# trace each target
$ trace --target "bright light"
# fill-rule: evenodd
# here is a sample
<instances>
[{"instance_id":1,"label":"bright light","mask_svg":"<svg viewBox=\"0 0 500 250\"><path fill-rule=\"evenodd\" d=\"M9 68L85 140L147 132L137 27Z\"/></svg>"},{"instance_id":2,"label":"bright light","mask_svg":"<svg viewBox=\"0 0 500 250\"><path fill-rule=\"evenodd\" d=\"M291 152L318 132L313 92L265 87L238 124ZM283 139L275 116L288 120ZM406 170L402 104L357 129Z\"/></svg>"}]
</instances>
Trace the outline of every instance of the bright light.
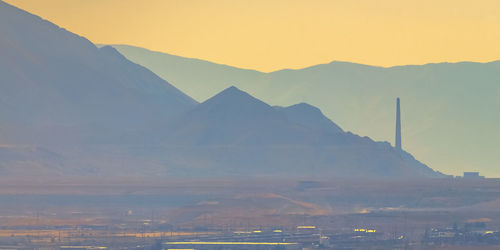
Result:
<instances>
[{"instance_id":1,"label":"bright light","mask_svg":"<svg viewBox=\"0 0 500 250\"><path fill-rule=\"evenodd\" d=\"M166 242L162 244L169 245L295 245L298 243L293 243L273 242Z\"/></svg>"},{"instance_id":2,"label":"bright light","mask_svg":"<svg viewBox=\"0 0 500 250\"><path fill-rule=\"evenodd\" d=\"M370 233L374 233L377 231L374 229L366 229L360 228L362 229L354 229L354 232L365 232Z\"/></svg>"},{"instance_id":3,"label":"bright light","mask_svg":"<svg viewBox=\"0 0 500 250\"><path fill-rule=\"evenodd\" d=\"M60 246L60 248L65 249L79 249L83 248L90 249L108 249L107 247L103 247L89 246Z\"/></svg>"}]
</instances>

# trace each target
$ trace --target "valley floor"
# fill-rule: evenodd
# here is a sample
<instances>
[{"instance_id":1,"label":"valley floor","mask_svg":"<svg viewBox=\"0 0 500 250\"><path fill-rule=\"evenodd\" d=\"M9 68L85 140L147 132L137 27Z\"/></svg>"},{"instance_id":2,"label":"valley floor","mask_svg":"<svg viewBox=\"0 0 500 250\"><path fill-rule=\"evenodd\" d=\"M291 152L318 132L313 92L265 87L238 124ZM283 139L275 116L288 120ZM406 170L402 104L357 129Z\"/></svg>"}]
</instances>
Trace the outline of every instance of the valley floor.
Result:
<instances>
[{"instance_id":1,"label":"valley floor","mask_svg":"<svg viewBox=\"0 0 500 250\"><path fill-rule=\"evenodd\" d=\"M306 248L329 249L483 249L500 245L500 179L473 180L445 179L399 180L274 180L264 179L242 180L227 179L209 180L85 180L79 179L38 183L34 181L0 180L0 249L64 249L69 247L81 249L97 249L102 246L112 249L159 249L163 248L226 249L231 242L239 242L228 249L299 249ZM273 243L291 243L281 245Z\"/></svg>"}]
</instances>

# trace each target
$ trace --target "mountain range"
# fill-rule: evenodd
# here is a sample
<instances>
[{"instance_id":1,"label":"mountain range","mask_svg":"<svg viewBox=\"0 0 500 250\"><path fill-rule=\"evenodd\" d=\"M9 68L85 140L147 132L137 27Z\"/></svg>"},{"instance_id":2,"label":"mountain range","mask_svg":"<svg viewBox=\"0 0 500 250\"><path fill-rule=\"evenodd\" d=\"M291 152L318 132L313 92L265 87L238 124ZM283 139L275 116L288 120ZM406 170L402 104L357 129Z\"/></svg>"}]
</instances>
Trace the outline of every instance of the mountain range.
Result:
<instances>
[{"instance_id":1,"label":"mountain range","mask_svg":"<svg viewBox=\"0 0 500 250\"><path fill-rule=\"evenodd\" d=\"M316 107L303 103L286 107L273 107L232 86L224 90L180 116L168 126L166 136L157 141L158 148L164 148L163 152L166 165L183 166L182 170L185 174L187 169L193 171L192 175L203 173L205 176L218 175L249 176L313 177L322 178L327 176L338 177L409 177L414 176L445 177L416 160L409 153L399 152L386 142L376 142L367 137L361 137L344 131L320 112ZM149 158L155 154L145 153Z\"/></svg>"},{"instance_id":2,"label":"mountain range","mask_svg":"<svg viewBox=\"0 0 500 250\"><path fill-rule=\"evenodd\" d=\"M111 45L129 59L150 69L155 73L198 101L204 101L229 86L234 86L272 105L287 106L302 102L306 102L319 108L329 117L342 127L361 135L366 135L376 140L385 141L392 141L394 137L395 105L396 96L401 98L403 134L403 148L413 153L420 159L434 167L443 171L459 175L464 171L480 171L489 176L495 176L498 172L497 153L498 149L500 116L496 115L500 107L500 61L485 63L464 62L382 67L335 61L300 69L286 69L267 73L254 70L247 70L197 59L177 56L126 45Z\"/></svg>"},{"instance_id":3,"label":"mountain range","mask_svg":"<svg viewBox=\"0 0 500 250\"><path fill-rule=\"evenodd\" d=\"M97 159L94 153L83 154L83 147L113 143L126 132L142 129L152 123L168 121L172 117L195 106L197 102L154 74L149 70L128 60L110 46L98 48L88 40L29 13L0 1L0 144L7 146L1 148L3 156L0 161L9 163L2 164L1 172L32 174L39 174L32 169L46 169L48 173L86 173L95 168L90 159ZM64 162L73 166L53 171ZM24 171L9 169L4 165L23 167ZM68 157L71 146L75 157ZM80 171L71 171L79 168L88 169ZM49 151L51 157L45 157Z\"/></svg>"},{"instance_id":4,"label":"mountain range","mask_svg":"<svg viewBox=\"0 0 500 250\"><path fill-rule=\"evenodd\" d=\"M0 176L8 178L14 176L38 178L74 176L131 177L171 177L270 176L307 178L352 177L445 177L413 158L410 154L394 150L389 143L375 141L346 132L328 118L316 107L303 103L282 107L272 106L233 86L228 87L203 102L199 103L147 69L128 60L110 45L99 48L89 41L38 17L0 1L0 122Z\"/></svg>"},{"instance_id":5,"label":"mountain range","mask_svg":"<svg viewBox=\"0 0 500 250\"><path fill-rule=\"evenodd\" d=\"M0 66L1 83L0 102L0 116L4 118L0 122L1 128L24 128L22 133L16 133L15 129L0 133L0 139L6 143L53 143L58 140L51 133L65 133L65 140L80 139L91 140L91 138L75 138L95 131L85 131L92 127L109 132L143 126L154 121L167 119L194 106L197 102L145 68L129 61L112 47L98 48L88 40L46 21L0 1L0 49L1 53Z\"/></svg>"}]
</instances>

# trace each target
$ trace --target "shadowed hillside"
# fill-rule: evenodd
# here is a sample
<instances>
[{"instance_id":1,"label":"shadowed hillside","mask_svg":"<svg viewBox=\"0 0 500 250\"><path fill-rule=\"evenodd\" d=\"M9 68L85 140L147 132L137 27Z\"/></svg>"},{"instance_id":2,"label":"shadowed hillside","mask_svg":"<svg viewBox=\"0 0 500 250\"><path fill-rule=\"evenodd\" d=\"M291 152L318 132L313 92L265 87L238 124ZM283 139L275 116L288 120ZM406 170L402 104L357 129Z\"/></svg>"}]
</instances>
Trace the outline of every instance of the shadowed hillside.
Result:
<instances>
[{"instance_id":1,"label":"shadowed hillside","mask_svg":"<svg viewBox=\"0 0 500 250\"><path fill-rule=\"evenodd\" d=\"M311 177L322 178L326 176L349 177L443 177L443 175L435 172L406 153L399 153L386 142L376 142L367 137L360 137L351 133L342 131L338 126L328 119L315 107L305 104L301 104L288 107L273 107L234 87L230 87L183 114L166 129L165 136L157 144L161 149L156 153L161 154L166 164L178 166L176 174L181 174L213 176L242 176ZM143 156L149 158L155 157L151 150Z\"/></svg>"},{"instance_id":2,"label":"shadowed hillside","mask_svg":"<svg viewBox=\"0 0 500 250\"><path fill-rule=\"evenodd\" d=\"M86 39L63 29L49 22L2 2L0 2L0 74L0 139L1 143L24 143L55 144L72 142L87 143L106 142L108 136L118 136L122 131L144 126L152 122L162 121L195 105L195 101L147 69L129 61L113 48L108 46L100 49Z\"/></svg>"},{"instance_id":3,"label":"shadowed hillside","mask_svg":"<svg viewBox=\"0 0 500 250\"><path fill-rule=\"evenodd\" d=\"M198 101L203 101L225 88L233 85L272 105L289 106L303 101L319 108L330 118L342 127L357 134L370 136L376 140L392 140L394 136L394 118L395 98L400 97L402 101L403 147L433 167L459 174L463 171L475 169L485 173L495 173L498 166L496 154L497 148L496 142L500 140L500 134L497 128L500 121L500 116L495 115L500 106L500 61L481 63L467 62L401 66L386 68L337 61L296 70L282 70L268 73L246 70L196 59L185 58L125 45L112 45L129 59L147 67Z\"/></svg>"},{"instance_id":4,"label":"shadowed hillside","mask_svg":"<svg viewBox=\"0 0 500 250\"><path fill-rule=\"evenodd\" d=\"M396 152L388 143L381 143L346 132L322 114L318 108L305 103L284 107L274 107L234 87L230 87L200 104L148 70L129 61L113 48L108 46L97 48L89 41L19 9L0 2L0 53L1 78L0 93L0 141L4 146L0 151L0 167L5 176L36 176L42 179L47 176L128 177L136 178L163 177L273 176L286 178L297 177L443 177L409 155Z\"/></svg>"}]
</instances>

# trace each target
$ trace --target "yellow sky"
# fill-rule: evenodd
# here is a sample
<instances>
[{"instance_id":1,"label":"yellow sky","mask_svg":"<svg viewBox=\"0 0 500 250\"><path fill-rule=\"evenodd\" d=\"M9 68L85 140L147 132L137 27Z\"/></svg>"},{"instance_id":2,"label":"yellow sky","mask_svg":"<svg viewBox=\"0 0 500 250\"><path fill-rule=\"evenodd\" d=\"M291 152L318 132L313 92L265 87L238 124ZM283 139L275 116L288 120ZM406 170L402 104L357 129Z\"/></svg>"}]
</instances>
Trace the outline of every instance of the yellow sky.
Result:
<instances>
[{"instance_id":1,"label":"yellow sky","mask_svg":"<svg viewBox=\"0 0 500 250\"><path fill-rule=\"evenodd\" d=\"M188 57L194 57L245 68L269 71L285 68L298 68L337 60L385 66L434 62L477 61L485 62L500 59L500 0L42 0L6 0L11 4L38 15L87 38L95 43L122 44L136 45L150 49Z\"/></svg>"}]
</instances>

